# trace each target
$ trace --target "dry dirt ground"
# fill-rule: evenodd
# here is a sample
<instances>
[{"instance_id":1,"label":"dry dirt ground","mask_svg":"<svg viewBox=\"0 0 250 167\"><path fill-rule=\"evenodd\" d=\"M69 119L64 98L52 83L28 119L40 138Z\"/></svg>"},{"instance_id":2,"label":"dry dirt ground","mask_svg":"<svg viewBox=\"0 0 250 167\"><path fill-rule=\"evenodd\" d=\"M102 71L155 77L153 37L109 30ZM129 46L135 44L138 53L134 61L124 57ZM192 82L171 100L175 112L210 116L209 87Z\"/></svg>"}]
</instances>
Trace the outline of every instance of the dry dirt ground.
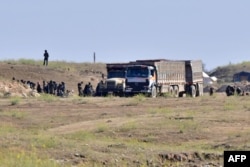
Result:
<instances>
[{"instance_id":1,"label":"dry dirt ground","mask_svg":"<svg viewBox=\"0 0 250 167\"><path fill-rule=\"evenodd\" d=\"M52 97L43 95L40 97L16 98L0 98L0 138L1 146L0 150L9 152L13 151L31 152L35 152L38 157L46 155L50 159L54 161L61 166L65 165L74 166L152 166L202 167L223 166L223 151L228 150L250 150L250 96L236 96L228 97L222 93L211 96L206 95L202 97L192 98L188 97L182 98L159 97L154 99L137 96L129 98L110 97L79 97L76 95L66 98ZM53 78L57 80L67 79L67 83L73 88L80 79L78 77L69 79L70 76L80 76L69 70L59 70L51 68L44 69L43 67L35 66L27 66L8 64L5 63L0 65L1 70L0 74L2 80L7 83L9 78L18 73L23 78L38 72L38 68L42 74L41 80L46 79ZM98 80L98 74L91 75L93 81ZM50 77L46 78L48 70ZM32 78L38 79L35 74Z\"/></svg>"}]
</instances>

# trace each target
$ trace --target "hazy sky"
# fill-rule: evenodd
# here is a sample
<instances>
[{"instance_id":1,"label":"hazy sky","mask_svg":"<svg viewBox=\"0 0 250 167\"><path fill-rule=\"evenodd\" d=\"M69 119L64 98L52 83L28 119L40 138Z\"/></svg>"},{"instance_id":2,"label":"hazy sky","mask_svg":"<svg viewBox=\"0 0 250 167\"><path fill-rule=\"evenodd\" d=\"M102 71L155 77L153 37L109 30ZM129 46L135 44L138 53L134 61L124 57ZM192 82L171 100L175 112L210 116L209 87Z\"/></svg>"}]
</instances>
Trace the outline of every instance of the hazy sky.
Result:
<instances>
[{"instance_id":1,"label":"hazy sky","mask_svg":"<svg viewBox=\"0 0 250 167\"><path fill-rule=\"evenodd\" d=\"M132 61L138 59L157 59L161 58L177 60L184 59L201 59L205 65L206 69L211 70L216 67L244 61L250 61L250 24L249 20L250 12L250 0L244 0L144 0L35 0L2 0L0 4L0 59L2 60L23 58L28 59L42 60L44 51L46 48L50 55L49 60L60 60L76 62L92 62L94 51L96 54L96 61L107 63Z\"/></svg>"}]
</instances>

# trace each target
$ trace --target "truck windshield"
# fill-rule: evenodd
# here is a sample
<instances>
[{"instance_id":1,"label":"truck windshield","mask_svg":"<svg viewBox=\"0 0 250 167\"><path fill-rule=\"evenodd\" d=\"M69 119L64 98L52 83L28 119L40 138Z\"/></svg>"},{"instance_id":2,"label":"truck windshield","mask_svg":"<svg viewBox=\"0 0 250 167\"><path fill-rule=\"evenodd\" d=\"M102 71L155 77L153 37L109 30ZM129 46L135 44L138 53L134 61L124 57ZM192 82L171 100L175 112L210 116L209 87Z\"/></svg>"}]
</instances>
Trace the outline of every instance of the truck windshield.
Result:
<instances>
[{"instance_id":1,"label":"truck windshield","mask_svg":"<svg viewBox=\"0 0 250 167\"><path fill-rule=\"evenodd\" d=\"M127 72L127 77L148 77L149 75L149 70L147 68L137 67L128 67Z\"/></svg>"},{"instance_id":2,"label":"truck windshield","mask_svg":"<svg viewBox=\"0 0 250 167\"><path fill-rule=\"evenodd\" d=\"M109 71L108 74L108 76L106 77L111 78L125 78L125 71Z\"/></svg>"}]
</instances>

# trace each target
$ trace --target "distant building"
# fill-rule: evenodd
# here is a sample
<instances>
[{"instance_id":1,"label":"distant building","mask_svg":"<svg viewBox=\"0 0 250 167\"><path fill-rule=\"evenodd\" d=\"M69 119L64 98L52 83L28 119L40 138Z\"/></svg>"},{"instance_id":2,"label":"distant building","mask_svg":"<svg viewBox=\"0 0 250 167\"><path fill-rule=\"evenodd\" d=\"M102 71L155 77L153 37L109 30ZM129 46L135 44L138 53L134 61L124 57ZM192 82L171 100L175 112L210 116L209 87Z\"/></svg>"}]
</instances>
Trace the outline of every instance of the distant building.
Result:
<instances>
[{"instance_id":1,"label":"distant building","mask_svg":"<svg viewBox=\"0 0 250 167\"><path fill-rule=\"evenodd\" d=\"M249 83L250 79L250 72L242 71L238 73L236 73L234 74L233 79L234 82L241 82L248 81Z\"/></svg>"}]
</instances>

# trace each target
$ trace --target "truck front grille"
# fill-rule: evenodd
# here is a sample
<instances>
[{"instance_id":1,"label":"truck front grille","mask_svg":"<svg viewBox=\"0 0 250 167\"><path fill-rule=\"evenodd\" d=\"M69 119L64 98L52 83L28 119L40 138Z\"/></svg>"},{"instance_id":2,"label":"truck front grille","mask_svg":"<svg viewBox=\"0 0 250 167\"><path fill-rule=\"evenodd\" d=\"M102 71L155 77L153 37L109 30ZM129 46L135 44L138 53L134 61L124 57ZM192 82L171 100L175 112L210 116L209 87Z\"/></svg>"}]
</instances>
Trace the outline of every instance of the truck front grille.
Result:
<instances>
[{"instance_id":1,"label":"truck front grille","mask_svg":"<svg viewBox=\"0 0 250 167\"><path fill-rule=\"evenodd\" d=\"M137 83L139 82L130 82L126 84L128 85L126 86L130 86L128 87L133 88L134 91L137 91L144 90L144 87L149 85L148 84L147 82Z\"/></svg>"},{"instance_id":2,"label":"truck front grille","mask_svg":"<svg viewBox=\"0 0 250 167\"><path fill-rule=\"evenodd\" d=\"M116 85L114 81L108 81L107 84L107 88L110 89L114 89Z\"/></svg>"}]
</instances>

